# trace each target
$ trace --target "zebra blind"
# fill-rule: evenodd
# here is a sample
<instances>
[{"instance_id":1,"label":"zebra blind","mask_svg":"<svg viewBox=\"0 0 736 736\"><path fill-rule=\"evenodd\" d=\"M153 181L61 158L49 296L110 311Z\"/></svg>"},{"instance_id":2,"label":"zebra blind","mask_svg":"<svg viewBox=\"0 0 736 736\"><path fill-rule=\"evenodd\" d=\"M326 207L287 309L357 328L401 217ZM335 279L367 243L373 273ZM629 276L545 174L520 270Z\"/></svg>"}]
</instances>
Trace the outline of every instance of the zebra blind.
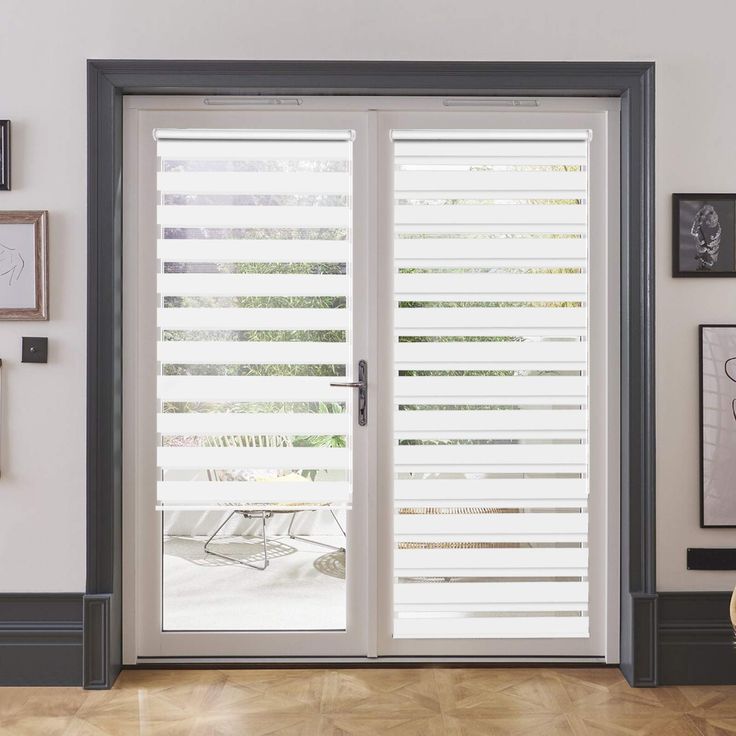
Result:
<instances>
[{"instance_id":1,"label":"zebra blind","mask_svg":"<svg viewBox=\"0 0 736 736\"><path fill-rule=\"evenodd\" d=\"M158 131L157 136L158 178L158 367L158 509L210 509L224 506L292 509L350 505L350 450L352 395L328 384L352 375L350 262L352 250L351 131Z\"/></svg>"},{"instance_id":2,"label":"zebra blind","mask_svg":"<svg viewBox=\"0 0 736 736\"><path fill-rule=\"evenodd\" d=\"M587 130L560 134L463 131L394 131L394 482L394 636L398 638L588 637L587 256Z\"/></svg>"}]
</instances>

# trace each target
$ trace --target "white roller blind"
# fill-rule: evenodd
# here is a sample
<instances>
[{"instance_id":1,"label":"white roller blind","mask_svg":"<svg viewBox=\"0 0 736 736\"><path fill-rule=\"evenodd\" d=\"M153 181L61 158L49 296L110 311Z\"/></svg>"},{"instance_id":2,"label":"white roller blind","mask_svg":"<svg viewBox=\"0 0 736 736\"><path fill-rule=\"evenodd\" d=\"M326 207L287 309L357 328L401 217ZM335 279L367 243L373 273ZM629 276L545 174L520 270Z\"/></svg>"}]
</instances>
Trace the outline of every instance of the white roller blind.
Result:
<instances>
[{"instance_id":1,"label":"white roller blind","mask_svg":"<svg viewBox=\"0 0 736 736\"><path fill-rule=\"evenodd\" d=\"M158 509L216 509L222 507L292 510L324 507L350 507L351 496L352 393L328 385L352 376L350 263L352 259L352 136L350 131L234 131L157 130L158 233L153 243L158 261L157 359Z\"/></svg>"},{"instance_id":2,"label":"white roller blind","mask_svg":"<svg viewBox=\"0 0 736 736\"><path fill-rule=\"evenodd\" d=\"M552 638L588 636L588 352L587 348L588 256L588 131L394 131L394 359L393 372L394 440L394 636L398 638Z\"/></svg>"}]
</instances>

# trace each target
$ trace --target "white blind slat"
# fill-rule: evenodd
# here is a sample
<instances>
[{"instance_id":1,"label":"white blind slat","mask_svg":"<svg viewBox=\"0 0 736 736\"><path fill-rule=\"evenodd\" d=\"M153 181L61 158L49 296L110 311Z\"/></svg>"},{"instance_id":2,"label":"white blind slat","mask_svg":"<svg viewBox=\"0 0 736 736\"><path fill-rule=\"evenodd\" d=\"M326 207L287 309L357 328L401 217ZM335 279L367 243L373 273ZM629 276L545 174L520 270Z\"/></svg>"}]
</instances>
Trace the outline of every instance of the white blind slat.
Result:
<instances>
[{"instance_id":1,"label":"white blind slat","mask_svg":"<svg viewBox=\"0 0 736 736\"><path fill-rule=\"evenodd\" d=\"M164 506L170 508L207 508L213 505L241 505L247 507L247 503L258 504L267 504L276 502L294 504L299 502L312 506L328 503L333 504L346 504L350 498L349 484L344 482L310 482L305 478L303 482L213 481L164 481L157 484L159 502Z\"/></svg>"},{"instance_id":2,"label":"white blind slat","mask_svg":"<svg viewBox=\"0 0 736 736\"><path fill-rule=\"evenodd\" d=\"M587 417L585 411L569 410L534 410L529 409L520 411L508 410L486 411L482 410L468 411L401 411L396 414L394 429L396 439L476 439L502 439L509 440L532 439L546 439L585 440L587 432Z\"/></svg>"},{"instance_id":3,"label":"white blind slat","mask_svg":"<svg viewBox=\"0 0 736 736\"><path fill-rule=\"evenodd\" d=\"M462 307L450 308L421 307L410 309L398 309L394 323L396 337L407 337L494 337L529 338L548 337L580 340L586 338L587 317L585 308L547 308L543 307L509 308ZM499 301L507 301L505 296Z\"/></svg>"},{"instance_id":4,"label":"white blind slat","mask_svg":"<svg viewBox=\"0 0 736 736\"><path fill-rule=\"evenodd\" d=\"M407 192L443 192L449 190L453 192L464 192L472 196L477 193L506 192L522 192L537 191L552 194L558 198L561 192L574 193L584 197L587 186L587 173L582 171L482 171L465 169L460 171L401 170L396 173L395 184L397 191L403 195Z\"/></svg>"},{"instance_id":5,"label":"white blind slat","mask_svg":"<svg viewBox=\"0 0 736 736\"><path fill-rule=\"evenodd\" d=\"M396 584L394 588L394 595L397 603L441 603L445 602L466 603L473 603L491 600L498 602L516 603L546 601L552 602L579 603L587 602L588 585L584 582L534 582L462 583L458 582L433 584L427 583Z\"/></svg>"},{"instance_id":6,"label":"white blind slat","mask_svg":"<svg viewBox=\"0 0 736 736\"><path fill-rule=\"evenodd\" d=\"M587 357L587 345L582 342L538 342L487 342L465 343L440 342L400 343L395 346L395 361L399 370L484 369L545 370L584 370Z\"/></svg>"},{"instance_id":7,"label":"white blind slat","mask_svg":"<svg viewBox=\"0 0 736 736\"><path fill-rule=\"evenodd\" d=\"M304 342L297 341L285 342L212 341L161 341L157 347L157 359L162 362L176 364L282 364L287 365L310 364L346 364L351 358L345 343Z\"/></svg>"},{"instance_id":8,"label":"white blind slat","mask_svg":"<svg viewBox=\"0 0 736 736\"><path fill-rule=\"evenodd\" d=\"M174 228L347 228L350 224L350 213L346 207L316 206L248 206L204 205L159 205L158 210L158 224L163 227Z\"/></svg>"},{"instance_id":9,"label":"white blind slat","mask_svg":"<svg viewBox=\"0 0 736 736\"><path fill-rule=\"evenodd\" d=\"M487 571L492 575L497 568L522 570L551 568L556 569L568 568L573 569L586 568L588 560L588 550L583 548L519 548L506 549L502 548L440 549L400 549L395 552L395 563L397 570L407 568L434 570L437 574L442 567L454 568L476 568Z\"/></svg>"},{"instance_id":10,"label":"white blind slat","mask_svg":"<svg viewBox=\"0 0 736 736\"><path fill-rule=\"evenodd\" d=\"M396 274L395 279L395 295L401 299L455 300L478 301L493 301L489 297L493 296L498 301L554 301L558 300L571 301L578 301L585 296L587 286L585 275L579 274L562 275L554 274L547 275L454 273L449 272L438 274Z\"/></svg>"},{"instance_id":11,"label":"white blind slat","mask_svg":"<svg viewBox=\"0 0 736 736\"><path fill-rule=\"evenodd\" d=\"M306 263L343 263L349 259L349 242L340 240L329 241L311 240L282 240L270 239L222 240L168 239L158 241L157 254L160 260L183 263L200 262L218 263L239 262L252 263L256 262L277 263L285 262Z\"/></svg>"},{"instance_id":12,"label":"white blind slat","mask_svg":"<svg viewBox=\"0 0 736 736\"><path fill-rule=\"evenodd\" d=\"M193 130L191 139L183 140L170 140L160 139L157 144L157 153L159 157L179 161L194 161L205 159L228 162L246 160L265 162L284 160L294 160L307 162L322 161L349 161L351 147L347 141L317 141L277 140L275 135L273 140L197 140L197 133Z\"/></svg>"},{"instance_id":13,"label":"white blind slat","mask_svg":"<svg viewBox=\"0 0 736 736\"><path fill-rule=\"evenodd\" d=\"M509 539L515 535L534 534L543 536L550 542L564 541L566 535L585 534L587 527L587 513L481 513L475 514L397 514L394 518L395 534L420 535L434 537L449 534L491 534Z\"/></svg>"},{"instance_id":14,"label":"white blind slat","mask_svg":"<svg viewBox=\"0 0 736 736\"><path fill-rule=\"evenodd\" d=\"M158 381L158 396L163 401L193 402L251 402L346 401L345 391L329 385L334 377L234 376L159 376Z\"/></svg>"},{"instance_id":15,"label":"white blind slat","mask_svg":"<svg viewBox=\"0 0 736 736\"><path fill-rule=\"evenodd\" d=\"M311 330L323 331L348 329L348 314L339 309L275 308L174 308L158 309L157 319L159 328L167 330Z\"/></svg>"},{"instance_id":16,"label":"white blind slat","mask_svg":"<svg viewBox=\"0 0 736 736\"><path fill-rule=\"evenodd\" d=\"M586 480L577 478L489 478L480 480L467 478L459 479L420 478L409 480L394 480L394 496L398 499L423 499L439 501L450 498L463 499L486 499L490 501L507 498L532 501L537 499L570 498L587 498L588 488Z\"/></svg>"},{"instance_id":17,"label":"white blind slat","mask_svg":"<svg viewBox=\"0 0 736 736\"><path fill-rule=\"evenodd\" d=\"M394 208L396 225L448 225L456 229L465 224L473 225L480 224L543 225L583 225L586 220L586 207L582 205L496 205L492 206L472 205L452 205L442 206L416 205L399 205Z\"/></svg>"},{"instance_id":18,"label":"white blind slat","mask_svg":"<svg viewBox=\"0 0 736 736\"><path fill-rule=\"evenodd\" d=\"M528 478L450 479L422 478L409 480L398 479L394 481L394 494L396 501L437 501L453 499L458 500L479 500L486 499L494 502L506 499L513 499L519 502L541 499L587 499L587 484L584 479L570 478Z\"/></svg>"},{"instance_id":19,"label":"white blind slat","mask_svg":"<svg viewBox=\"0 0 736 736\"><path fill-rule=\"evenodd\" d=\"M399 377L395 379L395 398L398 403L411 403L424 404L441 403L468 404L505 402L509 404L577 404L585 401L587 394L587 380L583 377L564 376L544 377L529 376L511 377L478 377L474 376L452 377L441 376L439 377Z\"/></svg>"},{"instance_id":20,"label":"white blind slat","mask_svg":"<svg viewBox=\"0 0 736 736\"><path fill-rule=\"evenodd\" d=\"M488 618L435 619L398 618L395 623L395 636L413 638L453 638L457 639L492 638L580 638L588 636L588 618L580 616L558 617L553 616L525 617L521 618L517 616L509 618L492 617Z\"/></svg>"},{"instance_id":21,"label":"white blind slat","mask_svg":"<svg viewBox=\"0 0 736 736\"><path fill-rule=\"evenodd\" d=\"M587 456L587 448L579 443L569 444L535 444L488 445L484 444L427 445L399 445L394 452L394 459L397 466L412 465L454 465L458 467L481 465L571 465L584 463Z\"/></svg>"},{"instance_id":22,"label":"white blind slat","mask_svg":"<svg viewBox=\"0 0 736 736\"><path fill-rule=\"evenodd\" d=\"M157 455L159 468L240 468L244 469L259 468L285 468L289 469L310 468L340 468L345 467L348 453L346 448L277 447L159 447Z\"/></svg>"},{"instance_id":23,"label":"white blind slat","mask_svg":"<svg viewBox=\"0 0 736 736\"><path fill-rule=\"evenodd\" d=\"M160 295L191 296L341 296L346 294L348 289L347 277L343 275L314 275L288 274L284 275L214 274L169 273L158 275L158 289Z\"/></svg>"},{"instance_id":24,"label":"white blind slat","mask_svg":"<svg viewBox=\"0 0 736 736\"><path fill-rule=\"evenodd\" d=\"M410 157L413 162L418 165L428 158L451 157L465 156L473 160L491 156L515 159L527 157L546 157L555 159L566 156L586 158L587 152L587 141L513 140L443 140L440 135L436 140L427 141L415 140L394 140L394 153L396 157ZM397 193L401 193L398 186Z\"/></svg>"},{"instance_id":25,"label":"white blind slat","mask_svg":"<svg viewBox=\"0 0 736 736\"><path fill-rule=\"evenodd\" d=\"M159 172L157 180L159 192L165 193L254 194L286 194L305 193L325 195L330 194L348 194L350 190L350 175L346 172L337 173L288 171L276 172L261 171L257 172L207 171L187 172L175 171L173 172Z\"/></svg>"},{"instance_id":26,"label":"white blind slat","mask_svg":"<svg viewBox=\"0 0 736 736\"><path fill-rule=\"evenodd\" d=\"M291 434L296 435L344 435L350 432L350 415L346 413L300 413L283 412L275 413L257 412L207 413L195 412L157 414L157 431L162 435L252 435L263 436Z\"/></svg>"}]
</instances>

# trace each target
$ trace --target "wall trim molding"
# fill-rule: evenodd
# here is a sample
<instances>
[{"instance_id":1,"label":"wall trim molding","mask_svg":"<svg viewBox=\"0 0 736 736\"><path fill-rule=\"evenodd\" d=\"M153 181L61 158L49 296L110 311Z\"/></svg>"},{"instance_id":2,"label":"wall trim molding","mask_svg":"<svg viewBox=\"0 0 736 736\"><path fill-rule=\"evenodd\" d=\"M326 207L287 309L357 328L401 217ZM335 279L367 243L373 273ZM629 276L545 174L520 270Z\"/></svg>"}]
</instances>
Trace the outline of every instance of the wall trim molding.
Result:
<instances>
[{"instance_id":1,"label":"wall trim molding","mask_svg":"<svg viewBox=\"0 0 736 736\"><path fill-rule=\"evenodd\" d=\"M83 675L83 685L85 689L109 689L115 680L110 677L117 674L110 660L111 649L110 626L111 594L85 594L83 602L84 640Z\"/></svg>"},{"instance_id":2,"label":"wall trim molding","mask_svg":"<svg viewBox=\"0 0 736 736\"><path fill-rule=\"evenodd\" d=\"M87 594L109 594L107 677L98 681L112 684L121 666L122 596L122 451L122 99L127 94L254 94L534 96L607 96L621 99L621 337L622 343L621 390L621 668L631 685L656 683L655 470L654 323L654 63L646 62L487 62L88 60L88 227L87 458ZM646 640L645 657L637 647Z\"/></svg>"},{"instance_id":3,"label":"wall trim molding","mask_svg":"<svg viewBox=\"0 0 736 736\"><path fill-rule=\"evenodd\" d=\"M732 592L661 592L658 597L659 683L665 685L695 685L736 684L736 638L729 619L729 603Z\"/></svg>"},{"instance_id":4,"label":"wall trim molding","mask_svg":"<svg viewBox=\"0 0 736 736\"><path fill-rule=\"evenodd\" d=\"M657 621L658 595L637 593L631 595L633 631L633 650L634 656L630 672L624 672L631 685L638 687L653 687L658 684Z\"/></svg>"},{"instance_id":5,"label":"wall trim molding","mask_svg":"<svg viewBox=\"0 0 736 736\"><path fill-rule=\"evenodd\" d=\"M82 682L82 593L0 593L0 686L79 686Z\"/></svg>"}]
</instances>

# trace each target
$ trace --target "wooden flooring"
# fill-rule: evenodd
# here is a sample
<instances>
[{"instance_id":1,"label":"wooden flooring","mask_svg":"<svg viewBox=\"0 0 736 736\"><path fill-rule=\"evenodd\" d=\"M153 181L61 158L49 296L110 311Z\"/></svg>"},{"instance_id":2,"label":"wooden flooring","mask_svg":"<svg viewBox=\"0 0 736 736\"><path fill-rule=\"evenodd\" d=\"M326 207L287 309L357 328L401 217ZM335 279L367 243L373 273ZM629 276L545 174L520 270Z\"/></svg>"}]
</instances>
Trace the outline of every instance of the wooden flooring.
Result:
<instances>
[{"instance_id":1,"label":"wooden flooring","mask_svg":"<svg viewBox=\"0 0 736 736\"><path fill-rule=\"evenodd\" d=\"M299 736L336 736L347 734L366 736L494 736L503 734L544 736L596 734L661 734L665 736L736 734L736 687L675 687L652 689L630 689L616 669L473 669L429 668L425 669L263 670L126 670L111 691L91 692L73 688L0 688L0 735L5 736L27 735L60 736L264 736L268 734Z\"/></svg>"}]
</instances>

